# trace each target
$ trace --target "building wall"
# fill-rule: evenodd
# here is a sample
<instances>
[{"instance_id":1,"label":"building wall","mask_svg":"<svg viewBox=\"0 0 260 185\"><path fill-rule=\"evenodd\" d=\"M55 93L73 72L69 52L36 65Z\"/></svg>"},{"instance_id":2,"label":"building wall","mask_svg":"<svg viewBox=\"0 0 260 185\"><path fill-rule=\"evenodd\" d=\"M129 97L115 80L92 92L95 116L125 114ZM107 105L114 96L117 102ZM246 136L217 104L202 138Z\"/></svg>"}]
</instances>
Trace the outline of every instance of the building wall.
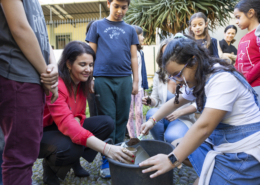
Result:
<instances>
[{"instance_id":1,"label":"building wall","mask_svg":"<svg viewBox=\"0 0 260 185\"><path fill-rule=\"evenodd\" d=\"M85 36L86 30L86 28L88 24L88 21L79 20L77 23L73 22L61 22L55 22L52 24L47 24L47 29L49 36L50 44L54 46L55 49L57 49L57 45L56 40L57 36L60 36L69 35L70 41L78 40L79 41L83 41L84 43L85 39L86 35Z\"/></svg>"}]
</instances>

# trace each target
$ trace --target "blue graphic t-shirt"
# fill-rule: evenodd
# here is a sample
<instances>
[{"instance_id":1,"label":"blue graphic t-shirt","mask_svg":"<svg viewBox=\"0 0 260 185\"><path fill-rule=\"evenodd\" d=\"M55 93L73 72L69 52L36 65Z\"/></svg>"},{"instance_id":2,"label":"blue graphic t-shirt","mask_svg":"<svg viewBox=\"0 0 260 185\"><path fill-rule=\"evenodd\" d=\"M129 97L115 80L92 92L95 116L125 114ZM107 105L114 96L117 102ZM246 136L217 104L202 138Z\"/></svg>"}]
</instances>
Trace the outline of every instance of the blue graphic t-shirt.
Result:
<instances>
[{"instance_id":1,"label":"blue graphic t-shirt","mask_svg":"<svg viewBox=\"0 0 260 185\"><path fill-rule=\"evenodd\" d=\"M130 51L131 45L135 45L139 44L138 38L135 29L131 26L123 21L117 22L110 21L105 18L101 20L96 21L92 24L88 33L87 34L86 41L92 42L97 44L96 60L95 61L93 76L102 76L119 77L128 76L132 74L131 63L131 53Z\"/></svg>"}]
</instances>

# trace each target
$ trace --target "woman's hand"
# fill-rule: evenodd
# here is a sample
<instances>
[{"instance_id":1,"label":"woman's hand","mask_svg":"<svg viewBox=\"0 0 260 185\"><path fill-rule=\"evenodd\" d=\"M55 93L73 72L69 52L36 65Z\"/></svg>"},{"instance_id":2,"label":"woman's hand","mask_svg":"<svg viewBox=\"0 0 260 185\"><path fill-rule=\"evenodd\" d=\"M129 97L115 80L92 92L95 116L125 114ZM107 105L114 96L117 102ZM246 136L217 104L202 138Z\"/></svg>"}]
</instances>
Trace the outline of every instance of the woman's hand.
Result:
<instances>
[{"instance_id":1,"label":"woman's hand","mask_svg":"<svg viewBox=\"0 0 260 185\"><path fill-rule=\"evenodd\" d=\"M154 124L152 120L150 118L146 123L142 124L141 129L141 133L144 135L148 135L149 131L154 127Z\"/></svg>"},{"instance_id":2,"label":"woman's hand","mask_svg":"<svg viewBox=\"0 0 260 185\"><path fill-rule=\"evenodd\" d=\"M175 120L179 118L181 115L182 117L181 111L179 110L177 111L175 111L166 117L164 118L169 121L170 121L170 122Z\"/></svg>"},{"instance_id":3,"label":"woman's hand","mask_svg":"<svg viewBox=\"0 0 260 185\"><path fill-rule=\"evenodd\" d=\"M151 106L151 107L155 106L155 101L152 97L148 96L146 96L142 98L142 104L147 106ZM150 97L151 103L149 104L147 104L147 101Z\"/></svg>"},{"instance_id":4,"label":"woman's hand","mask_svg":"<svg viewBox=\"0 0 260 185\"><path fill-rule=\"evenodd\" d=\"M147 106L148 105L147 102L148 96L146 96L142 98L142 104Z\"/></svg>"},{"instance_id":5,"label":"woman's hand","mask_svg":"<svg viewBox=\"0 0 260 185\"><path fill-rule=\"evenodd\" d=\"M163 154L159 154L157 155L152 157L146 160L139 164L140 167L147 166L151 166L141 172L146 173L156 171L156 172L151 175L150 174L150 178L154 178L169 171L174 168L174 166L171 162L168 157L168 155Z\"/></svg>"},{"instance_id":6,"label":"woman's hand","mask_svg":"<svg viewBox=\"0 0 260 185\"><path fill-rule=\"evenodd\" d=\"M237 55L231 55L231 57L230 57L233 62L235 62L237 58Z\"/></svg>"},{"instance_id":7,"label":"woman's hand","mask_svg":"<svg viewBox=\"0 0 260 185\"><path fill-rule=\"evenodd\" d=\"M133 153L126 149L120 146L116 146L107 144L109 146L106 146L105 151L105 155L114 160L124 163L133 164L134 160L134 156L135 157Z\"/></svg>"}]
</instances>

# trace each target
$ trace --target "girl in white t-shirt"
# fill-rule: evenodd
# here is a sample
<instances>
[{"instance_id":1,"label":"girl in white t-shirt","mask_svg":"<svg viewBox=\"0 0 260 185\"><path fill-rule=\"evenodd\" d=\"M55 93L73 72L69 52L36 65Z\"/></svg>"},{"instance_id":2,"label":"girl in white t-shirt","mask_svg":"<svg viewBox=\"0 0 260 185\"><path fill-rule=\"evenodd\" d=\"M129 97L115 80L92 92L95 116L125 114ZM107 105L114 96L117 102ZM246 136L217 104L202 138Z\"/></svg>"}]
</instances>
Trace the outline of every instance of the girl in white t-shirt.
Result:
<instances>
[{"instance_id":1,"label":"girl in white t-shirt","mask_svg":"<svg viewBox=\"0 0 260 185\"><path fill-rule=\"evenodd\" d=\"M176 98L165 103L147 122L142 125L142 133L147 134L150 129L161 119L182 105L190 101L196 100L197 109L202 112L200 117L189 130L174 150L168 155L159 154L141 163L140 166L152 166L142 172L146 173L154 171L157 171L150 176L153 178L181 165L182 162L190 162L199 176L195 183L204 184L237 184L241 185L248 184L260 184L260 177L259 173L260 169L260 113L256 93L240 73L237 72L233 66L220 59L210 57L205 50L193 40L182 35L181 38L176 38L167 45L163 57L163 62L165 69L168 73L170 78L174 79L179 82L179 85L185 85L185 92L181 95L176 95Z\"/></svg>"},{"instance_id":2,"label":"girl in white t-shirt","mask_svg":"<svg viewBox=\"0 0 260 185\"><path fill-rule=\"evenodd\" d=\"M142 45L144 40L143 31L141 27L134 25L132 25L134 28L138 36L139 44L138 46L137 44L138 70L138 76L139 80L138 85L138 94L134 95L131 95L131 102L129 116L127 127L129 134L130 137L133 138L140 135L140 132L141 126L143 122L143 109L142 100L144 93L144 89L148 89L148 85L147 78L145 63L144 58L144 54L142 50ZM134 111L135 113L135 123L134 120Z\"/></svg>"}]
</instances>

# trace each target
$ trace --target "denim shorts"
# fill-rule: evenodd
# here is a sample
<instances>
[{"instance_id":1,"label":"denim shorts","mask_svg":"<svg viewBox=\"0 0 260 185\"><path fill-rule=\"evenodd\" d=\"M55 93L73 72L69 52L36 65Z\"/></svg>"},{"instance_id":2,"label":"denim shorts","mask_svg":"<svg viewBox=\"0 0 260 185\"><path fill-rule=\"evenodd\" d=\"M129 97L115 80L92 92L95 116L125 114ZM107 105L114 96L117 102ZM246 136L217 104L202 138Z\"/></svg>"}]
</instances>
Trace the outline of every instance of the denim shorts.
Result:
<instances>
[{"instance_id":1,"label":"denim shorts","mask_svg":"<svg viewBox=\"0 0 260 185\"><path fill-rule=\"evenodd\" d=\"M217 155L215 159L215 164L211 178L210 183L212 185L228 185L232 184L237 185L260 185L260 164L257 159L252 156L245 153L224 153L224 155ZM231 126L226 124L220 123L210 136L209 139L215 146L225 143L233 143L238 141L259 131L260 131L260 122L257 123L239 126ZM189 157L189 159L198 175L199 177L201 172L204 161L207 154L210 150L213 150L213 146L207 142L204 142L201 146L194 151Z\"/></svg>"}]
</instances>

